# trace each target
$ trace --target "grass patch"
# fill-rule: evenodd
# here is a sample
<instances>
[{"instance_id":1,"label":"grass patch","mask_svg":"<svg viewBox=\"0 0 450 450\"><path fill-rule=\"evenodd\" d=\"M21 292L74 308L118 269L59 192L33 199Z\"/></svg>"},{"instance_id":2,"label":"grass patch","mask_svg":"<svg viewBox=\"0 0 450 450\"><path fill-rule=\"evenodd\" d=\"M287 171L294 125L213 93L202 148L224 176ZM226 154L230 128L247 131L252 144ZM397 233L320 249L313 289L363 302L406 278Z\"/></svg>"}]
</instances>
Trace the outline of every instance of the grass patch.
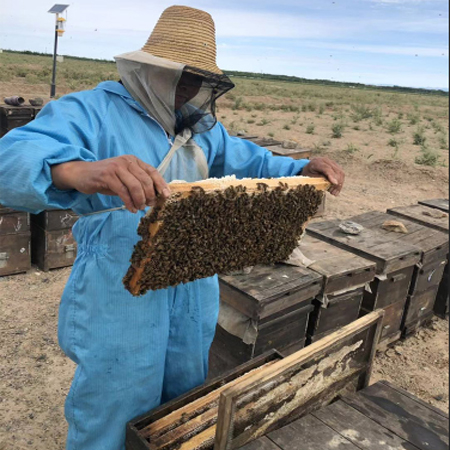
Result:
<instances>
[{"instance_id":1,"label":"grass patch","mask_svg":"<svg viewBox=\"0 0 450 450\"><path fill-rule=\"evenodd\" d=\"M428 166L432 167L436 167L440 162L440 157L439 153L426 147L424 144L421 149L421 155L417 157L416 158L415 160L416 164Z\"/></svg>"},{"instance_id":2,"label":"grass patch","mask_svg":"<svg viewBox=\"0 0 450 450\"><path fill-rule=\"evenodd\" d=\"M425 135L425 129L422 127L420 127L414 132L413 137L413 141L414 145L422 146L425 145L427 139Z\"/></svg>"},{"instance_id":3,"label":"grass patch","mask_svg":"<svg viewBox=\"0 0 450 450\"><path fill-rule=\"evenodd\" d=\"M347 153L352 154L356 153L360 151L360 149L352 143L350 143L345 150Z\"/></svg>"},{"instance_id":4,"label":"grass patch","mask_svg":"<svg viewBox=\"0 0 450 450\"><path fill-rule=\"evenodd\" d=\"M396 118L387 123L387 131L392 134L397 134L401 132L402 130L402 122L398 119Z\"/></svg>"},{"instance_id":5,"label":"grass patch","mask_svg":"<svg viewBox=\"0 0 450 450\"><path fill-rule=\"evenodd\" d=\"M315 134L315 125L313 124L311 124L307 126L306 133L311 135Z\"/></svg>"},{"instance_id":6,"label":"grass patch","mask_svg":"<svg viewBox=\"0 0 450 450\"><path fill-rule=\"evenodd\" d=\"M336 139L342 138L343 134L343 132L345 128L344 124L340 123L337 123L332 126L332 137Z\"/></svg>"}]
</instances>

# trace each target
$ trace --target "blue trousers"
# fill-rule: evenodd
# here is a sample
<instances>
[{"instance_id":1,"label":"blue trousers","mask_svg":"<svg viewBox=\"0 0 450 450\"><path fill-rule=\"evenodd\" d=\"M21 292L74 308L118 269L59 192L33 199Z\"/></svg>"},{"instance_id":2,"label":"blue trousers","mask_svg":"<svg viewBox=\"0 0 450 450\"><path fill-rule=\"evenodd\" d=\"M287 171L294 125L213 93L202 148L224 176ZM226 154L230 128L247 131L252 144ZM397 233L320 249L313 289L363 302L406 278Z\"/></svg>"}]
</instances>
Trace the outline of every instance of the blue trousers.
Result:
<instances>
[{"instance_id":1,"label":"blue trousers","mask_svg":"<svg viewBox=\"0 0 450 450\"><path fill-rule=\"evenodd\" d=\"M139 298L134 298L124 290L121 279L127 268L127 260L119 263L120 255L100 246L80 245L78 257L65 290L60 308L59 339L62 349L78 365L70 392L66 401L65 412L69 427L66 450L124 450L126 422L204 383L208 370L208 354L214 335L219 309L219 294L217 277L201 280L174 288L149 293ZM120 248L119 236L114 246Z\"/></svg>"}]
</instances>

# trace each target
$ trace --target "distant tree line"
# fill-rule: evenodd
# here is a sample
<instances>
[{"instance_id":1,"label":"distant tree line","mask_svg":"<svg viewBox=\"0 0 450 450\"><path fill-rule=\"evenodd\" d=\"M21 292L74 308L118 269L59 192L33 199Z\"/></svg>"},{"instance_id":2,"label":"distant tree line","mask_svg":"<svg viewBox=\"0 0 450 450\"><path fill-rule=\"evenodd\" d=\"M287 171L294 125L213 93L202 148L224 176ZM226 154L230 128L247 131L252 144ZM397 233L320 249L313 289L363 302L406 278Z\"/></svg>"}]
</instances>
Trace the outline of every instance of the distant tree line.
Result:
<instances>
[{"instance_id":1,"label":"distant tree line","mask_svg":"<svg viewBox=\"0 0 450 450\"><path fill-rule=\"evenodd\" d=\"M329 86L353 88L364 89L379 90L417 94L448 96L448 92L442 90L404 87L400 86L380 86L367 84L348 82L343 82L319 79L309 79L293 76L246 72L232 71L224 71L229 77L235 77L266 80L296 83L315 85L325 85Z\"/></svg>"},{"instance_id":2,"label":"distant tree line","mask_svg":"<svg viewBox=\"0 0 450 450\"><path fill-rule=\"evenodd\" d=\"M233 71L224 71L225 74L231 77L238 77L242 78L266 80L294 83L308 84L313 85L323 85L339 87L378 90L397 92L412 94L449 96L448 92L442 90L438 90L418 88L413 88L398 86L380 86L367 84L335 81L319 79L310 79L293 76L247 72ZM104 59L96 59L66 55L61 55L67 58L78 60L93 61L105 63L112 63L115 61ZM46 53L27 51L4 50L4 52L31 55L35 55L52 57L52 54Z\"/></svg>"}]
</instances>

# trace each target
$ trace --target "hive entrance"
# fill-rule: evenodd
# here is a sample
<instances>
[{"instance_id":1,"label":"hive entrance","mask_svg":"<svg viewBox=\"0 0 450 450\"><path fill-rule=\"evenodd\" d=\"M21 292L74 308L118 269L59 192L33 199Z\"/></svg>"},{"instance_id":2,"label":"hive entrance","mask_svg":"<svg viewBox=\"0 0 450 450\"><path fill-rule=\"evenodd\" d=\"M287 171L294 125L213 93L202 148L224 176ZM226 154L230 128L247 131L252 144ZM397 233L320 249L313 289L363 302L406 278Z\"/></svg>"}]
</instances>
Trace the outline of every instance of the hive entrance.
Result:
<instances>
[{"instance_id":1,"label":"hive entrance","mask_svg":"<svg viewBox=\"0 0 450 450\"><path fill-rule=\"evenodd\" d=\"M330 186L324 179L298 177L273 180L207 180L195 183L171 183L172 196L165 204L155 208L142 219L138 232L142 239L135 247L128 272L124 279L125 286L134 295L142 295L149 290L157 290L226 272L241 270L246 267L261 264L270 264L286 260L295 248L308 220L314 215L321 203L324 190Z\"/></svg>"}]
</instances>

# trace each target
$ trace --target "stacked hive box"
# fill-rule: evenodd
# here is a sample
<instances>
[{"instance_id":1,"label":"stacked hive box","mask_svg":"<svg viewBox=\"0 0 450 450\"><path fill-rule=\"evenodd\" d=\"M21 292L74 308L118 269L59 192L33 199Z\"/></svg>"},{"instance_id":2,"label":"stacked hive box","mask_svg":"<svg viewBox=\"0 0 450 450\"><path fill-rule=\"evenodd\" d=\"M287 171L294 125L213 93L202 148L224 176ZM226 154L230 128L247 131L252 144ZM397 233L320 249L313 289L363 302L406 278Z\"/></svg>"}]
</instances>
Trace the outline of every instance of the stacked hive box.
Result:
<instances>
[{"instance_id":1,"label":"stacked hive box","mask_svg":"<svg viewBox=\"0 0 450 450\"><path fill-rule=\"evenodd\" d=\"M308 343L316 341L354 321L359 317L360 309L366 285L374 280L377 265L372 261L358 256L350 252L310 236L306 234L299 248L303 255L313 263L307 267L323 276L323 285L322 290L313 303L315 307L310 319L308 329Z\"/></svg>"},{"instance_id":2,"label":"stacked hive box","mask_svg":"<svg viewBox=\"0 0 450 450\"><path fill-rule=\"evenodd\" d=\"M281 264L274 266L257 266L248 274L220 276L221 300L221 313L215 339L210 354L210 376L214 377L274 348L286 355L304 348L309 317L314 308L312 302L322 289L322 276L312 270Z\"/></svg>"},{"instance_id":3,"label":"stacked hive box","mask_svg":"<svg viewBox=\"0 0 450 450\"><path fill-rule=\"evenodd\" d=\"M37 265L42 270L47 271L51 269L64 267L72 265L76 256L76 243L72 234L72 227L78 218L76 214L69 210L53 210L51 211L45 211L37 215L31 215L32 249L32 262Z\"/></svg>"},{"instance_id":4,"label":"stacked hive box","mask_svg":"<svg viewBox=\"0 0 450 450\"><path fill-rule=\"evenodd\" d=\"M10 275L27 271L31 266L30 237L30 221L28 213L21 212L0 206L0 276Z\"/></svg>"},{"instance_id":5,"label":"stacked hive box","mask_svg":"<svg viewBox=\"0 0 450 450\"><path fill-rule=\"evenodd\" d=\"M362 314L382 308L385 312L382 334L379 341L385 346L401 338L402 321L415 265L421 260L421 252L417 247L404 242L396 242L395 245L380 232L365 228L360 234L355 236L346 234L339 229L340 219L312 224L308 228L308 232L315 237L327 241L358 255L375 262L377 266L375 279L370 285L370 291L365 291L361 310Z\"/></svg>"},{"instance_id":6,"label":"stacked hive box","mask_svg":"<svg viewBox=\"0 0 450 450\"><path fill-rule=\"evenodd\" d=\"M404 218L397 219L406 227L407 232L399 233L382 228L383 224L394 219L391 215L379 212L371 212L351 218L351 220L379 233L394 247L401 243L410 244L420 250L421 258L414 271L403 322L403 331L407 334L411 333L432 317L438 289L445 269L449 247L448 238L446 234L440 231L423 226Z\"/></svg>"},{"instance_id":7,"label":"stacked hive box","mask_svg":"<svg viewBox=\"0 0 450 450\"><path fill-rule=\"evenodd\" d=\"M16 107L18 106L0 105L0 137L4 136L8 132L13 129L25 125L36 117L36 116L42 108L40 107L24 106Z\"/></svg>"},{"instance_id":8,"label":"stacked hive box","mask_svg":"<svg viewBox=\"0 0 450 450\"><path fill-rule=\"evenodd\" d=\"M395 215L401 218L405 218L412 221L442 232L448 236L449 230L449 200L438 199L424 202L422 204L405 207L395 208L387 211L390 214ZM447 263L442 280L438 292L434 310L436 314L442 317L448 316L449 312L449 264ZM447 261L449 260L449 255L447 255Z\"/></svg>"}]
</instances>

